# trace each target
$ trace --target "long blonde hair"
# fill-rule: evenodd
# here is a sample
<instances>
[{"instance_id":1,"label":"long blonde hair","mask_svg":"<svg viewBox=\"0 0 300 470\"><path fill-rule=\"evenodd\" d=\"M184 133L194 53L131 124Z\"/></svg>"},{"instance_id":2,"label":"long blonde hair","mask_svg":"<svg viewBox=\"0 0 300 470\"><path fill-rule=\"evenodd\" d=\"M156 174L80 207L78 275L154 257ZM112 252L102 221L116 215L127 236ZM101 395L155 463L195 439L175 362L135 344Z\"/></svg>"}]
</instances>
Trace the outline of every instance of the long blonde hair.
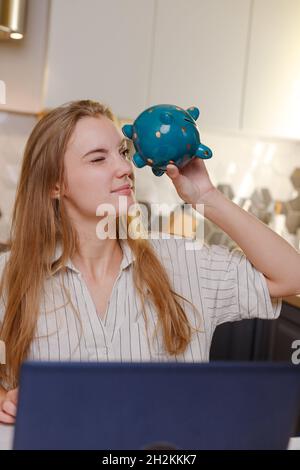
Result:
<instances>
[{"instance_id":1,"label":"long blonde hair","mask_svg":"<svg viewBox=\"0 0 300 470\"><path fill-rule=\"evenodd\" d=\"M6 303L5 316L0 331L0 338L6 343L6 367L0 368L0 378L13 386L17 386L20 367L28 354L31 342L34 338L39 311L41 293L46 276L51 276L65 267L67 260L73 256L78 246L77 235L67 216L64 204L51 196L51 192L58 181L62 186L64 179L64 169L63 160L69 140L79 119L88 116L105 116L114 121L115 117L107 106L90 100L83 100L68 103L51 111L41 118L31 133L25 149L12 217L12 222L9 244L10 252L1 281L0 294L5 295ZM158 312L158 325L161 329L165 348L170 355L183 353L191 339L192 329L179 299L192 303L173 291L167 274L147 239L140 238L136 239L128 237L127 241L135 256L133 271L134 284L144 307L145 299L150 298ZM52 263L56 246L59 241L63 248L60 258Z\"/></svg>"}]
</instances>

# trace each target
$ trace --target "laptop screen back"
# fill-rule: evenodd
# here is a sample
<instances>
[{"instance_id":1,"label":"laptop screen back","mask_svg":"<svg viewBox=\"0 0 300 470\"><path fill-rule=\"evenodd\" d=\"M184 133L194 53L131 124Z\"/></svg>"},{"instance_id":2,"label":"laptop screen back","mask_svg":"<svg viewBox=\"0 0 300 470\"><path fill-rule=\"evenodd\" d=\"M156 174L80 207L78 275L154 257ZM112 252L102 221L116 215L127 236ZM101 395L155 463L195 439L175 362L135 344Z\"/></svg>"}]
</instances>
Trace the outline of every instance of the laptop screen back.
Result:
<instances>
[{"instance_id":1,"label":"laptop screen back","mask_svg":"<svg viewBox=\"0 0 300 470\"><path fill-rule=\"evenodd\" d=\"M14 449L148 449L161 447L183 449L286 449L290 438L294 433L300 402L300 369L292 365L280 363L209 363L202 364L156 363L97 363L27 362L22 367L14 444Z\"/></svg>"}]
</instances>

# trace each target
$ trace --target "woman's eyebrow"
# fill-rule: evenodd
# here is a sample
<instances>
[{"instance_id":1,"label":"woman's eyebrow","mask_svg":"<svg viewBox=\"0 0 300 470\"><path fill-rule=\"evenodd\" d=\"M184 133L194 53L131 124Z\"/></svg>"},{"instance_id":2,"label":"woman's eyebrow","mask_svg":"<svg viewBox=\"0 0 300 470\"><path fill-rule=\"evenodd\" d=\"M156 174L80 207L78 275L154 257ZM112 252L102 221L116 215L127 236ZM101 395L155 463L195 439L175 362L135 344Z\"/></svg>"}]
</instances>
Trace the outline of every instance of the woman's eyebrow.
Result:
<instances>
[{"instance_id":1,"label":"woman's eyebrow","mask_svg":"<svg viewBox=\"0 0 300 470\"><path fill-rule=\"evenodd\" d=\"M96 148L94 149L89 151L81 157L84 158L89 155L95 153L99 152L102 153L108 153L108 150L104 148ZM120 142L118 146L119 149L128 143L128 139L127 138L123 138Z\"/></svg>"}]
</instances>

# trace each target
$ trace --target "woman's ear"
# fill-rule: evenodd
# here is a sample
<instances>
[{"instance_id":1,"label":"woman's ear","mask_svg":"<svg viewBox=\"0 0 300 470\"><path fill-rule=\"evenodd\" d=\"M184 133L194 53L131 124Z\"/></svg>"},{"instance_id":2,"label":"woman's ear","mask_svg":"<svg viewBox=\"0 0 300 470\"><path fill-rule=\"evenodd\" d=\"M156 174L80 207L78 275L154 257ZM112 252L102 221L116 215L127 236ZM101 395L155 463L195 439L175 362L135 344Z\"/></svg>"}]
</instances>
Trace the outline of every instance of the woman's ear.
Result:
<instances>
[{"instance_id":1,"label":"woman's ear","mask_svg":"<svg viewBox=\"0 0 300 470\"><path fill-rule=\"evenodd\" d=\"M61 194L61 192L59 184L56 184L54 189L52 189L50 194L51 196L51 198L58 199L60 198Z\"/></svg>"}]
</instances>

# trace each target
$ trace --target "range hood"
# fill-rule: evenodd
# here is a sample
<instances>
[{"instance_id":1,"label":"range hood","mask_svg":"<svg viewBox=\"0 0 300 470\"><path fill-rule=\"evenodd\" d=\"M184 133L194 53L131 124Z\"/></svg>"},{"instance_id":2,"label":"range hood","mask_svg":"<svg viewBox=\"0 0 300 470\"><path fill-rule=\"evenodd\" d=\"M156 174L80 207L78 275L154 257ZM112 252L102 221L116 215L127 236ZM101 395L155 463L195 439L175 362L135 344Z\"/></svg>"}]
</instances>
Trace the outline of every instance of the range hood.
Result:
<instances>
[{"instance_id":1,"label":"range hood","mask_svg":"<svg viewBox=\"0 0 300 470\"><path fill-rule=\"evenodd\" d=\"M24 35L26 14L27 0L0 0L0 39L12 39L10 40L22 39Z\"/></svg>"}]
</instances>

